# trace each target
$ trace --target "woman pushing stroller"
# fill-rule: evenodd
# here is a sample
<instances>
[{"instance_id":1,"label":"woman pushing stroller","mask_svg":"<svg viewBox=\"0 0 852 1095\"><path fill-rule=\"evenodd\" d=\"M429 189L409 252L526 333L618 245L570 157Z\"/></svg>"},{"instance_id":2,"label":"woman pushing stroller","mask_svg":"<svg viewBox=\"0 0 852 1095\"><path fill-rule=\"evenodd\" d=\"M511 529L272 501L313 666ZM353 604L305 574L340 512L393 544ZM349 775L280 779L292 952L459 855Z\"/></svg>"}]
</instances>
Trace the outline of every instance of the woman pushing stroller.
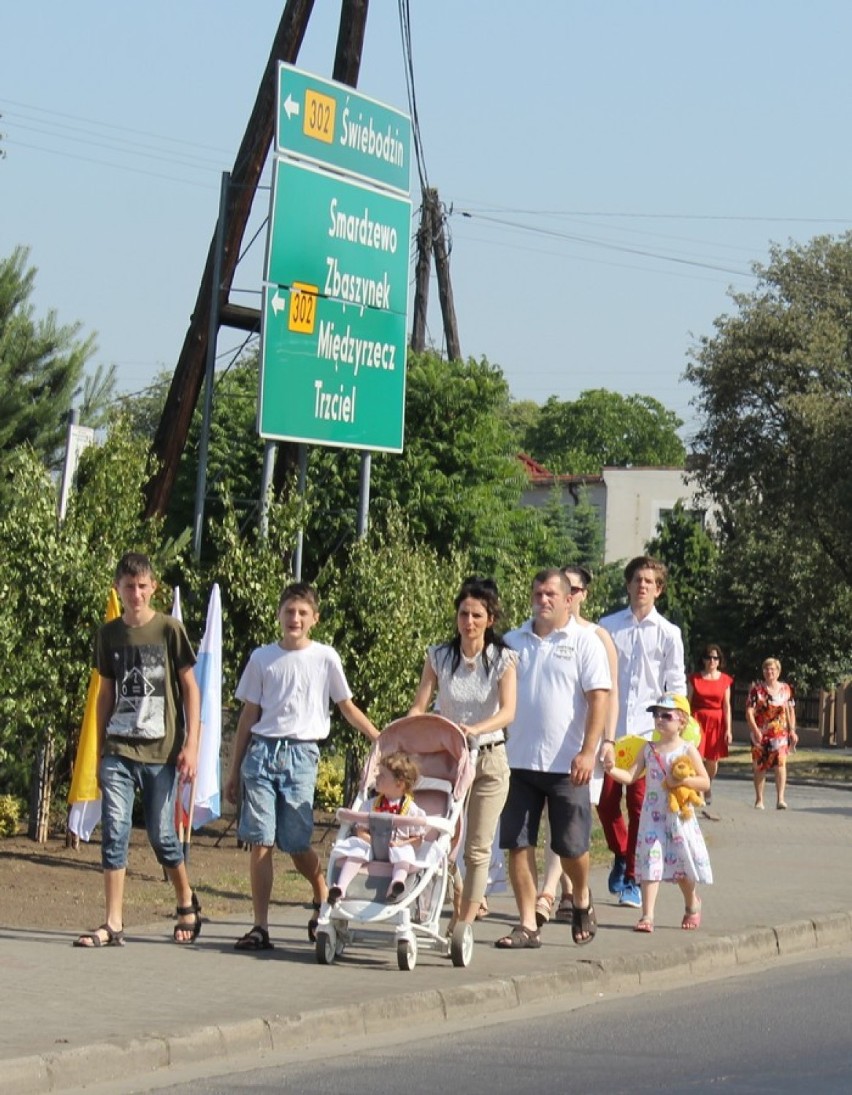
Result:
<instances>
[{"instance_id":1,"label":"woman pushing stroller","mask_svg":"<svg viewBox=\"0 0 852 1095\"><path fill-rule=\"evenodd\" d=\"M428 647L421 680L409 715L425 714L436 691L439 714L457 724L478 751L476 769L467 804L464 858L466 871L461 896L455 905L454 920L472 924L483 907L494 838L509 786L509 771L505 745L505 729L515 715L517 654L508 647L494 628L502 612L496 583L492 579L474 576L465 579L454 601L456 612L456 633L449 641Z\"/></svg>"}]
</instances>

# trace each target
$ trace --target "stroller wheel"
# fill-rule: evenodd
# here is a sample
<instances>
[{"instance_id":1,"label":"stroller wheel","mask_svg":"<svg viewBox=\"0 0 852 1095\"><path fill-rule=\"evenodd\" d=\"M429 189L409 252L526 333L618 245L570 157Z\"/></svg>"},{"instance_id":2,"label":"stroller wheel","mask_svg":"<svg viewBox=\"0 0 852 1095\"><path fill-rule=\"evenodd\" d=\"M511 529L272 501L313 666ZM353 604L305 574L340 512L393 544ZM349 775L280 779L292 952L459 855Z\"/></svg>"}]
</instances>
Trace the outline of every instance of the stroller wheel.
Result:
<instances>
[{"instance_id":1,"label":"stroller wheel","mask_svg":"<svg viewBox=\"0 0 852 1095\"><path fill-rule=\"evenodd\" d=\"M316 957L319 964L324 965L328 965L332 964L338 952L336 941L332 934L325 930L317 930L315 945L316 951Z\"/></svg>"},{"instance_id":2,"label":"stroller wheel","mask_svg":"<svg viewBox=\"0 0 852 1095\"><path fill-rule=\"evenodd\" d=\"M398 940L397 945L397 954L398 966L400 970L407 971L413 970L416 964L417 956L417 947L416 938L412 936L411 938Z\"/></svg>"},{"instance_id":3,"label":"stroller wheel","mask_svg":"<svg viewBox=\"0 0 852 1095\"><path fill-rule=\"evenodd\" d=\"M450 953L452 962L455 967L466 967L470 964L473 953L474 940L472 924L460 920L454 927L450 940Z\"/></svg>"}]
</instances>

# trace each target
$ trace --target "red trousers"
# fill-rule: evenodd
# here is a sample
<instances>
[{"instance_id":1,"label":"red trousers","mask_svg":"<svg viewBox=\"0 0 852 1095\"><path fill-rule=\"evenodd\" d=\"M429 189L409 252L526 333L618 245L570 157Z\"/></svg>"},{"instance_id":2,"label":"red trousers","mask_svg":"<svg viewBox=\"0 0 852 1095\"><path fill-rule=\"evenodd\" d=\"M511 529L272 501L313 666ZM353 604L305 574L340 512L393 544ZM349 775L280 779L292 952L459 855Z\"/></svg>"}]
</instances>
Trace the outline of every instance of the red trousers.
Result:
<instances>
[{"instance_id":1,"label":"red trousers","mask_svg":"<svg viewBox=\"0 0 852 1095\"><path fill-rule=\"evenodd\" d=\"M614 780L608 775L604 775L603 784L597 809L598 814L609 849L616 855L626 859L625 878L635 882L635 860L640 816L645 794L645 781L644 777L625 787ZM626 825L622 814L621 803L623 790L625 790L628 821Z\"/></svg>"}]
</instances>

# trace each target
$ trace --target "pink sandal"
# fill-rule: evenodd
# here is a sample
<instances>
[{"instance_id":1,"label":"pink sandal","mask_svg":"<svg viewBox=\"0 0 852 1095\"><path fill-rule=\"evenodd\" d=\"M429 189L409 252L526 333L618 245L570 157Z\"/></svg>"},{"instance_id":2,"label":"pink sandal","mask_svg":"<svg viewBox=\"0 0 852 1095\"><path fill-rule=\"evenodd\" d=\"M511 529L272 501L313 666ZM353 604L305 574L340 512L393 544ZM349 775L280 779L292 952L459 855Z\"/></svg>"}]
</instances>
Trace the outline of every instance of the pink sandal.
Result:
<instances>
[{"instance_id":1,"label":"pink sandal","mask_svg":"<svg viewBox=\"0 0 852 1095\"><path fill-rule=\"evenodd\" d=\"M700 927L702 907L700 901L696 910L691 910L687 908L683 917L681 927L683 930L692 931L696 930Z\"/></svg>"}]
</instances>

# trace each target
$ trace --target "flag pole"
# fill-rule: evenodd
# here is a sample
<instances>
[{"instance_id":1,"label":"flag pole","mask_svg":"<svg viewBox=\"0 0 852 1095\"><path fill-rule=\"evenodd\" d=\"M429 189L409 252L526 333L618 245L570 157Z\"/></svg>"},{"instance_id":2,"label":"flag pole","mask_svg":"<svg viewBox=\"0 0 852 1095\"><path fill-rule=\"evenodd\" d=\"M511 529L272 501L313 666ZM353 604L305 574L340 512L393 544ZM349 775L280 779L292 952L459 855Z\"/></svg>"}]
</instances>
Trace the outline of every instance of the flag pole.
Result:
<instances>
[{"instance_id":1,"label":"flag pole","mask_svg":"<svg viewBox=\"0 0 852 1095\"><path fill-rule=\"evenodd\" d=\"M190 785L189 800L183 844L183 854L185 863L188 862L190 847L195 805L197 776L193 776Z\"/></svg>"}]
</instances>

